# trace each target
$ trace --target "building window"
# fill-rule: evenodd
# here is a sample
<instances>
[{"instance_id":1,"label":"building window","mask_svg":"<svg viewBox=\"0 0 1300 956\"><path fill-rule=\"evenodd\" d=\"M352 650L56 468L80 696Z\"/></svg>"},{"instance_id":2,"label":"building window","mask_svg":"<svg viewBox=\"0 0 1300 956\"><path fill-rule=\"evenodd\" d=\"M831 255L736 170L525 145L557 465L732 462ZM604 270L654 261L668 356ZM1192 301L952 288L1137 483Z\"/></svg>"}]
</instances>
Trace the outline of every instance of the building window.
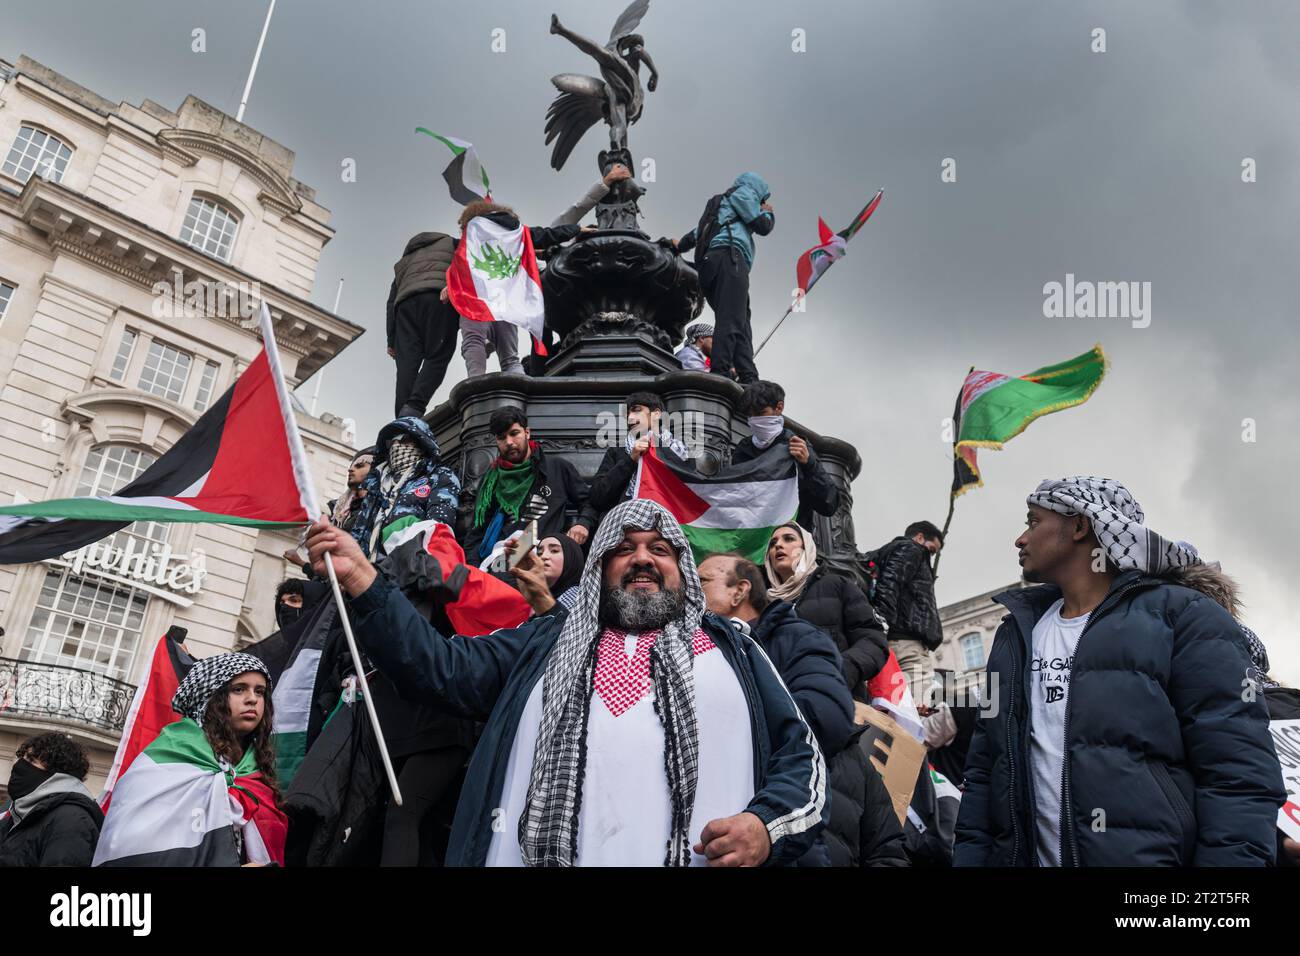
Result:
<instances>
[{"instance_id":1,"label":"building window","mask_svg":"<svg viewBox=\"0 0 1300 956\"><path fill-rule=\"evenodd\" d=\"M963 657L963 668L969 670L983 667L985 662L983 636L980 632L973 632L960 637L959 644Z\"/></svg>"},{"instance_id":2,"label":"building window","mask_svg":"<svg viewBox=\"0 0 1300 956\"><path fill-rule=\"evenodd\" d=\"M139 388L174 401L179 401L184 391L192 362L191 356L155 339L151 344L139 382Z\"/></svg>"},{"instance_id":3,"label":"building window","mask_svg":"<svg viewBox=\"0 0 1300 956\"><path fill-rule=\"evenodd\" d=\"M157 460L156 456L149 452L125 445L104 445L90 449L75 493L77 497L115 494L135 479ZM149 521L133 523L112 536L108 541L112 547L125 547L128 537L136 540L135 550L166 542L170 525Z\"/></svg>"},{"instance_id":4,"label":"building window","mask_svg":"<svg viewBox=\"0 0 1300 956\"><path fill-rule=\"evenodd\" d=\"M35 172L54 182L60 182L73 151L57 138L39 129L29 126L22 126L2 167L4 173L25 183Z\"/></svg>"},{"instance_id":5,"label":"building window","mask_svg":"<svg viewBox=\"0 0 1300 956\"><path fill-rule=\"evenodd\" d=\"M136 333L130 329L125 329L110 374L112 380L120 382L124 381L136 340Z\"/></svg>"},{"instance_id":6,"label":"building window","mask_svg":"<svg viewBox=\"0 0 1300 956\"><path fill-rule=\"evenodd\" d=\"M0 322L4 319L8 307L15 289L15 287L7 283L0 281Z\"/></svg>"},{"instance_id":7,"label":"building window","mask_svg":"<svg viewBox=\"0 0 1300 956\"><path fill-rule=\"evenodd\" d=\"M180 239L194 248L225 261L229 260L238 226L236 218L225 208L209 200L196 196L191 199L181 232Z\"/></svg>"},{"instance_id":8,"label":"building window","mask_svg":"<svg viewBox=\"0 0 1300 956\"><path fill-rule=\"evenodd\" d=\"M211 362L205 362L195 402L195 409L201 412L205 411L210 403L218 368L216 364Z\"/></svg>"},{"instance_id":9,"label":"building window","mask_svg":"<svg viewBox=\"0 0 1300 956\"><path fill-rule=\"evenodd\" d=\"M139 643L148 599L141 591L92 577L79 577L66 570L47 573L22 649L22 657L26 660L88 669L118 680L125 680L130 672Z\"/></svg>"}]
</instances>

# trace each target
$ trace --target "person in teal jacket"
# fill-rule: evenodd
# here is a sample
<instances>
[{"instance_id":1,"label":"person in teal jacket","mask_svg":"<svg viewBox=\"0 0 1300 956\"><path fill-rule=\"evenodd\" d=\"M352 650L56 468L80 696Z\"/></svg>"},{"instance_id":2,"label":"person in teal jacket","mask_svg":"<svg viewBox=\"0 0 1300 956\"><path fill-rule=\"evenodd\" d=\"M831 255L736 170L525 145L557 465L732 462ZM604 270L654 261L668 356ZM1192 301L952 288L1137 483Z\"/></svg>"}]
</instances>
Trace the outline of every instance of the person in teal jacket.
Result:
<instances>
[{"instance_id":1,"label":"person in teal jacket","mask_svg":"<svg viewBox=\"0 0 1300 956\"><path fill-rule=\"evenodd\" d=\"M826 766L814 735L761 647L707 610L689 544L673 516L659 504L639 498L619 504L601 521L571 611L557 605L519 627L479 637L441 634L362 556L353 538L321 521L312 526L307 543L313 565L323 571L327 551L350 602L358 642L378 668L408 699L430 701L452 713L487 722L468 769L448 848L447 865L578 865L750 866L790 864L814 844L829 815ZM521 585L545 607L545 584L529 556L515 571Z\"/></svg>"},{"instance_id":2,"label":"person in teal jacket","mask_svg":"<svg viewBox=\"0 0 1300 956\"><path fill-rule=\"evenodd\" d=\"M749 277L755 254L754 235L768 235L775 226L774 212L769 201L771 192L765 180L755 172L741 173L723 197L708 231L710 235L700 258L696 259L701 287L715 317L714 341L711 357L711 372L731 377L733 368L737 379L743 386L759 379L754 361L749 293ZM687 252L700 242L698 226L673 243L678 252Z\"/></svg>"}]
</instances>

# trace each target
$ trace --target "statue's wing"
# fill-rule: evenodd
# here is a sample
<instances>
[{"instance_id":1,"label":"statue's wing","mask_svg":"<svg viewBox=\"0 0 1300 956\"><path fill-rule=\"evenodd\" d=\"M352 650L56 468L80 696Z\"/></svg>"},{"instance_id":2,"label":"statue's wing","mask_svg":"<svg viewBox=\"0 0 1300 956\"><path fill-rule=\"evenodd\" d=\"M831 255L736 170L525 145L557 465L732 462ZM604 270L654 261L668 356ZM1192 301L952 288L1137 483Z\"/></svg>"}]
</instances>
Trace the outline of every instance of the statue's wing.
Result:
<instances>
[{"instance_id":1,"label":"statue's wing","mask_svg":"<svg viewBox=\"0 0 1300 956\"><path fill-rule=\"evenodd\" d=\"M573 149L588 130L602 120L607 99L605 83L590 77L563 74L552 79L561 92L548 108L545 129L545 144L555 143L551 163L553 169L560 170ZM583 83L561 81L588 81Z\"/></svg>"},{"instance_id":2,"label":"statue's wing","mask_svg":"<svg viewBox=\"0 0 1300 956\"><path fill-rule=\"evenodd\" d=\"M613 45L620 38L634 32L648 10L650 0L633 0L618 18L611 31L609 45Z\"/></svg>"}]
</instances>

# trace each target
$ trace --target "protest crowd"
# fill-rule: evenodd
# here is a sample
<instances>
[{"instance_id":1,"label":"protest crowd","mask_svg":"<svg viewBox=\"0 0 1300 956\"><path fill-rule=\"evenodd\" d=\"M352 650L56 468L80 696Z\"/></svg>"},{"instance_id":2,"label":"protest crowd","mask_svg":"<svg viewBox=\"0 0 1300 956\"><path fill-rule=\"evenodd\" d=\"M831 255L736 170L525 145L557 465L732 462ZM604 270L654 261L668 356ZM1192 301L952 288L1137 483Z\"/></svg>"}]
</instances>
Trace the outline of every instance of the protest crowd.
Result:
<instances>
[{"instance_id":1,"label":"protest crowd","mask_svg":"<svg viewBox=\"0 0 1300 956\"><path fill-rule=\"evenodd\" d=\"M695 486L695 452L672 430L653 379L618 402L628 427L590 479L538 443L523 407L502 404L489 419L498 455L471 492L445 462L425 415L459 344L469 377L483 376L494 352L503 375L542 374L550 333L483 310L463 247L474 234L506 237L526 260L597 231L579 222L630 170L618 164L548 226L525 226L512 208L483 198L466 204L456 234L428 231L410 238L397 261L386 306L386 350L394 365L394 419L352 461L345 486L307 531L275 595L278 634L241 652L190 660L165 702L169 721L133 751L101 800L86 790L87 757L66 734L42 733L19 747L0 824L0 865L791 866L1296 866L1300 847L1276 828L1285 791L1268 720L1300 710L1300 693L1271 680L1264 643L1240 623L1235 582L1188 543L1158 535L1125 485L1108 477L1063 477L1027 490L1025 527L1005 530L1028 585L997 597L1006 609L977 699L946 700L935 680L933 653L942 640L932 565L946 537L934 522L896 514L897 536L860 557L856 576L821 559L813 525L841 508L841 494L810 442L786 426L786 391L758 374L748 290L758 242L776 227L769 184L750 171L706 205L699 225L668 244L679 254L692 250L713 321L690 324L675 355L685 371L737 381L748 433L729 450L726 467L756 483L763 471L787 473L798 507L729 546L684 520L650 487ZM335 576L366 672L357 675L330 578ZM533 355L521 354L520 328L532 333ZM899 781L905 752L919 755ZM384 736L382 753L365 694Z\"/></svg>"}]
</instances>

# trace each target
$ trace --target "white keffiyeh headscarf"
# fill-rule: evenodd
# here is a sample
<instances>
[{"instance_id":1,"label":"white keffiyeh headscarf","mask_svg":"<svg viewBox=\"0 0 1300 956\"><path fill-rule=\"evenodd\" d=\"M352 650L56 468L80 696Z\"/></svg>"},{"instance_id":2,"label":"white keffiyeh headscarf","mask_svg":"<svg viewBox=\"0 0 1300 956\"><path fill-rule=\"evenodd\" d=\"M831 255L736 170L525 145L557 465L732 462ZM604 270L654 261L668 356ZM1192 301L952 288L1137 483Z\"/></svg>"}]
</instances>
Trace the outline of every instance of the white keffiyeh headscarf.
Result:
<instances>
[{"instance_id":1,"label":"white keffiyeh headscarf","mask_svg":"<svg viewBox=\"0 0 1300 956\"><path fill-rule=\"evenodd\" d=\"M1137 570L1158 576L1172 569L1201 563L1196 549L1185 543L1167 540L1144 526L1145 516L1140 506L1123 484L1112 479L1089 476L1076 476L1057 480L1043 480L1026 502L1063 515L1082 515L1088 518L1094 533L1110 559L1121 571Z\"/></svg>"},{"instance_id":2,"label":"white keffiyeh headscarf","mask_svg":"<svg viewBox=\"0 0 1300 956\"><path fill-rule=\"evenodd\" d=\"M201 726L203 714L212 695L234 678L245 673L256 672L266 676L268 693L272 683L269 670L262 660L250 654L234 652L201 659L194 664L180 683L172 701L172 707L175 712L192 719Z\"/></svg>"},{"instance_id":3,"label":"white keffiyeh headscarf","mask_svg":"<svg viewBox=\"0 0 1300 956\"><path fill-rule=\"evenodd\" d=\"M664 764L673 812L664 865L687 866L691 858L690 822L698 776L698 746L692 642L705 610L704 597L689 544L674 517L662 505L644 498L621 502L608 513L597 530L578 587L578 596L548 657L543 679L543 712L535 748L525 808L519 819L518 836L525 866L572 866L576 862L578 825L585 767L588 720L601 627L600 614L605 556L623 540L626 531L658 530L676 549L685 597L682 616L664 627L651 649L651 677L655 698L655 711L663 726L665 738Z\"/></svg>"}]
</instances>

